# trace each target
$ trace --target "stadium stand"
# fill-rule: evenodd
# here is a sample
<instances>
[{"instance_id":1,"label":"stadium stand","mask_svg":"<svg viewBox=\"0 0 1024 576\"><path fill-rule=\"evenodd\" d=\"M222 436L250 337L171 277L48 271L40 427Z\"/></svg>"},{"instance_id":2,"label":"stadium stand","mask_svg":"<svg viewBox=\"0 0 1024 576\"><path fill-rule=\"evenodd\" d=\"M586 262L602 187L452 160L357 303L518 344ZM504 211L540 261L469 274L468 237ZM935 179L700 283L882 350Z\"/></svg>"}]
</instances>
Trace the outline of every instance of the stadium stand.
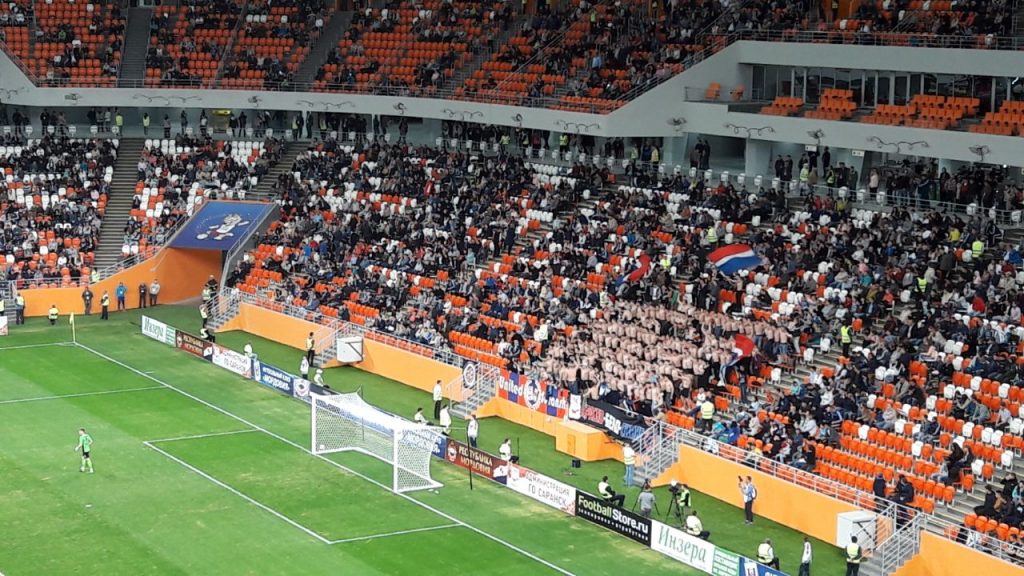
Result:
<instances>
[{"instance_id":1,"label":"stadium stand","mask_svg":"<svg viewBox=\"0 0 1024 576\"><path fill-rule=\"evenodd\" d=\"M22 142L9 136L0 150L0 167L4 172L2 213L0 220L0 254L4 254L4 275L22 288L45 286L69 286L90 275L92 259L109 192L109 186L118 147L117 140L86 140L70 139L63 135L49 135L41 139Z\"/></svg>"},{"instance_id":2,"label":"stadium stand","mask_svg":"<svg viewBox=\"0 0 1024 576\"><path fill-rule=\"evenodd\" d=\"M150 23L150 45L147 55L145 85L150 87L165 86L191 86L212 87L222 60L236 30L244 3L237 0L186 0L178 6L162 6Z\"/></svg>"}]
</instances>

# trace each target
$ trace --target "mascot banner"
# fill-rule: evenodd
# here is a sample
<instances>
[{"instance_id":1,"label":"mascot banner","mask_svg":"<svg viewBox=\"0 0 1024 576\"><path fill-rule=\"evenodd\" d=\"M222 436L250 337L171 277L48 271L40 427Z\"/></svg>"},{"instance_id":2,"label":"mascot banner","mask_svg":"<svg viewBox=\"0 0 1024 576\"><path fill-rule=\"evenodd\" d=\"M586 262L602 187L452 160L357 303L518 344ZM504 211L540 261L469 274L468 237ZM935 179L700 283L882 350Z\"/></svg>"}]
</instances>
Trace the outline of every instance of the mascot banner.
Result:
<instances>
[{"instance_id":1,"label":"mascot banner","mask_svg":"<svg viewBox=\"0 0 1024 576\"><path fill-rule=\"evenodd\" d=\"M263 203L220 201L212 201L203 205L200 209L172 240L171 247L216 250L229 250L247 237L272 210L276 209L275 205Z\"/></svg>"}]
</instances>

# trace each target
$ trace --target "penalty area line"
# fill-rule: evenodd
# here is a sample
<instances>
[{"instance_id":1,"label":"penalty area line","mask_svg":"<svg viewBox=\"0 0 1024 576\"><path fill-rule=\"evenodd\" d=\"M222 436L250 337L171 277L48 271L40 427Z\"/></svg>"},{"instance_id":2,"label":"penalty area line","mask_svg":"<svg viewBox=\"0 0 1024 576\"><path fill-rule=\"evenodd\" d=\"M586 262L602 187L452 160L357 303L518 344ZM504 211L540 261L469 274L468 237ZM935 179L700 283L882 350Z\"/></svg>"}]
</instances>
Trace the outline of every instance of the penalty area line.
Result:
<instances>
[{"instance_id":1,"label":"penalty area line","mask_svg":"<svg viewBox=\"0 0 1024 576\"><path fill-rule=\"evenodd\" d=\"M321 542L327 544L332 543L328 539L277 511L247 495L229 485L181 459L167 452L147 441L142 443L147 447L161 454L169 459L193 472L201 477L226 490L255 506L271 514L281 520L311 536Z\"/></svg>"},{"instance_id":2,"label":"penalty area line","mask_svg":"<svg viewBox=\"0 0 1024 576\"><path fill-rule=\"evenodd\" d=\"M391 487L328 458L314 453L308 448L262 427L244 418L144 372L83 344L76 342L77 346L143 377L159 384L207 407L283 442L353 475L361 478L405 500L462 526L490 540L524 556L564 576L576 576L575 574L548 561L520 547L461 520L428 504L406 494L394 491Z\"/></svg>"},{"instance_id":3,"label":"penalty area line","mask_svg":"<svg viewBox=\"0 0 1024 576\"><path fill-rule=\"evenodd\" d=\"M247 433L259 432L260 431L254 428L250 428L248 429L238 430L222 432L210 433L186 436L148 440L143 443L151 444L198 439L224 436L244 434Z\"/></svg>"},{"instance_id":4,"label":"penalty area line","mask_svg":"<svg viewBox=\"0 0 1024 576\"><path fill-rule=\"evenodd\" d=\"M0 405L53 400L106 395L153 390L159 390L164 388L161 386L150 386L146 387L140 387L114 390L90 392L27 398L4 400L0 401Z\"/></svg>"},{"instance_id":5,"label":"penalty area line","mask_svg":"<svg viewBox=\"0 0 1024 576\"><path fill-rule=\"evenodd\" d=\"M442 525L404 530L365 536L354 537L343 539L330 541L329 544L339 544L353 542L372 540L397 536L408 534L432 531L453 528L463 527L463 525L458 523L451 523Z\"/></svg>"}]
</instances>

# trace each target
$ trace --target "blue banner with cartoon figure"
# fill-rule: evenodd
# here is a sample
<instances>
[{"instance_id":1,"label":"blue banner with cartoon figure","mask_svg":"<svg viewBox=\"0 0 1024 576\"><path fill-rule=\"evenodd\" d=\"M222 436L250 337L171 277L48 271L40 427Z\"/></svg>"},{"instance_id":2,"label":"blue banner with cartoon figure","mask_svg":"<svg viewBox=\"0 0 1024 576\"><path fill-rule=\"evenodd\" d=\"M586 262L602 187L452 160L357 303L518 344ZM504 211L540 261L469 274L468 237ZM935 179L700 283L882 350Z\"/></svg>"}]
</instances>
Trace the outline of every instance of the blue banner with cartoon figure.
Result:
<instances>
[{"instance_id":1,"label":"blue banner with cartoon figure","mask_svg":"<svg viewBox=\"0 0 1024 576\"><path fill-rule=\"evenodd\" d=\"M217 250L229 250L248 236L270 211L275 209L274 204L244 202L212 201L205 204L201 208L174 238L170 246L174 248L183 248Z\"/></svg>"}]
</instances>

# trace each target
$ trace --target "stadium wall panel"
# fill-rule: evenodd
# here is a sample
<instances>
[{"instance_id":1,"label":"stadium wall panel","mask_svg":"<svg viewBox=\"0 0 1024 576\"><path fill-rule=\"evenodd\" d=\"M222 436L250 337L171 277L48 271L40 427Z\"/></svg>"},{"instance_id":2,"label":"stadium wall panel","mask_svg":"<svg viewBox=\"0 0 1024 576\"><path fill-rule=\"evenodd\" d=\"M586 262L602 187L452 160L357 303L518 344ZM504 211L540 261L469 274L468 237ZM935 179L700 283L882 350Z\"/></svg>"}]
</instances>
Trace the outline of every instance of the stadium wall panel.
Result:
<instances>
[{"instance_id":1,"label":"stadium wall panel","mask_svg":"<svg viewBox=\"0 0 1024 576\"><path fill-rule=\"evenodd\" d=\"M907 563L893 574L893 576L961 576L969 574L987 575L1002 575L1021 574L1022 570L1018 567L985 553L978 551L936 534L922 532L920 552Z\"/></svg>"}]
</instances>

